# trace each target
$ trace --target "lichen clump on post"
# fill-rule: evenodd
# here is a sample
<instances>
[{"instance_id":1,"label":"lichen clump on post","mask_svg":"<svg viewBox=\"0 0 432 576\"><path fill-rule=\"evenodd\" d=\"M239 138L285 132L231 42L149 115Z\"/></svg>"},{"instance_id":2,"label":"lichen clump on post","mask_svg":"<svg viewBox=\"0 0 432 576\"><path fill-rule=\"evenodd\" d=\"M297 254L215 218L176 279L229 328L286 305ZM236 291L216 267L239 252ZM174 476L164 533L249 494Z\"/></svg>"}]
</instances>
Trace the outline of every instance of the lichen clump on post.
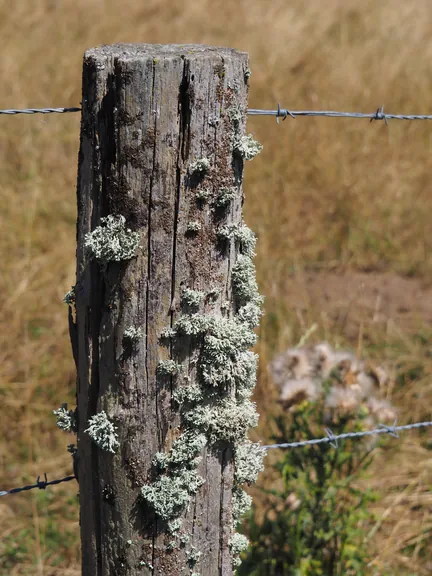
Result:
<instances>
[{"instance_id":1,"label":"lichen clump on post","mask_svg":"<svg viewBox=\"0 0 432 576\"><path fill-rule=\"evenodd\" d=\"M118 437L117 438L116 428L108 418L104 410L91 417L88 422L89 426L85 431L95 443L98 446L103 450L114 453L119 446Z\"/></svg>"},{"instance_id":2,"label":"lichen clump on post","mask_svg":"<svg viewBox=\"0 0 432 576\"><path fill-rule=\"evenodd\" d=\"M192 162L189 166L189 172L192 173L196 172L203 173L208 172L210 169L210 161L206 158L202 158Z\"/></svg>"},{"instance_id":3,"label":"lichen clump on post","mask_svg":"<svg viewBox=\"0 0 432 576\"><path fill-rule=\"evenodd\" d=\"M101 225L96 228L85 236L85 247L89 252L100 264L105 265L112 261L117 261L128 260L133 258L139 245L140 234L125 227L125 217L121 215L119 216L110 215L105 218L101 218Z\"/></svg>"},{"instance_id":4,"label":"lichen clump on post","mask_svg":"<svg viewBox=\"0 0 432 576\"><path fill-rule=\"evenodd\" d=\"M62 430L68 432L77 433L77 425L75 413L73 410L68 410L67 403L63 403L57 410L53 410L53 413L56 417L56 425Z\"/></svg>"},{"instance_id":5,"label":"lichen clump on post","mask_svg":"<svg viewBox=\"0 0 432 576\"><path fill-rule=\"evenodd\" d=\"M252 160L256 155L262 151L263 146L250 135L250 134L235 141L234 149L240 156L246 160Z\"/></svg>"},{"instance_id":6,"label":"lichen clump on post","mask_svg":"<svg viewBox=\"0 0 432 576\"><path fill-rule=\"evenodd\" d=\"M173 398L179 409L181 421L181 433L169 452L156 454L153 463L159 474L154 482L141 488L142 499L162 519L169 523L171 536L179 539L186 535L181 533L181 519L192 497L204 481L196 472L204 446L218 450L222 446L233 446L235 473L233 492L232 534L230 546L235 566L239 563L238 554L247 547L247 538L235 532L237 523L250 506L252 498L240 488L243 483L252 484L263 467L264 450L247 439L248 428L258 425L258 416L255 405L250 399L256 380L257 355L249 350L256 342L255 328L260 320L263 299L258 292L253 261L256 240L254 234L244 223L219 228L218 236L231 243L238 254L232 273L232 287L235 313L233 317L222 317L201 313L205 293L188 288L181 293L182 313L173 326L164 330L162 335L174 344L178 338L193 337L196 344L196 376L191 384L186 367L180 365L173 359L161 361L157 373L177 378ZM168 548L173 549L176 540L172 540Z\"/></svg>"}]
</instances>

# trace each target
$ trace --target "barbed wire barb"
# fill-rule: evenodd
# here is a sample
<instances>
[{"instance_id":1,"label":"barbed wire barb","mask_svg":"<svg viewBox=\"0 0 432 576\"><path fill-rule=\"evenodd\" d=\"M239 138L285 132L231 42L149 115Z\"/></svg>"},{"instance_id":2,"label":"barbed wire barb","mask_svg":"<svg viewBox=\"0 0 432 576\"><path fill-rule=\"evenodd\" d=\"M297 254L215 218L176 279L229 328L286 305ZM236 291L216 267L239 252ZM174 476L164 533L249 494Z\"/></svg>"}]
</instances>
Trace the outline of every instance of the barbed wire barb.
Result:
<instances>
[{"instance_id":1,"label":"barbed wire barb","mask_svg":"<svg viewBox=\"0 0 432 576\"><path fill-rule=\"evenodd\" d=\"M60 484L61 483L70 481L76 479L75 475L68 476L61 479L51 480L53 481L48 481L46 472L44 475L44 480L40 480L40 476L38 476L35 484L30 485L22 487L16 488L4 491L0 491L0 497L12 494L30 490L35 489L45 490L47 486Z\"/></svg>"},{"instance_id":2,"label":"barbed wire barb","mask_svg":"<svg viewBox=\"0 0 432 576\"><path fill-rule=\"evenodd\" d=\"M374 429L360 432L351 432L340 434L335 436L329 428L325 428L326 437L287 443L282 443L262 446L262 448L266 450L273 449L294 448L325 443L328 443L337 449L339 440L358 438L382 434L388 434L396 438L399 438L398 431L406 430L410 430L423 427L432 427L432 421L428 421L398 426L397 426L395 421L393 426L389 426L384 424L378 424L378 427Z\"/></svg>"},{"instance_id":3,"label":"barbed wire barb","mask_svg":"<svg viewBox=\"0 0 432 576\"><path fill-rule=\"evenodd\" d=\"M414 115L388 114L384 112L384 106L379 107L374 113L349 112L325 110L295 110L283 108L278 104L277 110L261 109L248 109L247 114L251 116L262 115L269 116L276 116L276 121L280 118L284 120L289 116L294 119L299 116L320 117L345 118L360 118L369 119L369 122L383 120L388 125L388 119L407 120L432 120L432 115Z\"/></svg>"}]
</instances>

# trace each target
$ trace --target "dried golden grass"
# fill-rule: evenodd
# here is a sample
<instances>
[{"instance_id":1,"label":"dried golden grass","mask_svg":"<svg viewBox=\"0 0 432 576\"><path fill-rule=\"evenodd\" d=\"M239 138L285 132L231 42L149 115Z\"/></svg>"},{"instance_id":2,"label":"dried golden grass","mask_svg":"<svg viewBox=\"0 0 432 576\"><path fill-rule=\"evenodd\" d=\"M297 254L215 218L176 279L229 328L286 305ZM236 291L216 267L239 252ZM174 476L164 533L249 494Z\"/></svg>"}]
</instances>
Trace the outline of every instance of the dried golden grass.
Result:
<instances>
[{"instance_id":1,"label":"dried golden grass","mask_svg":"<svg viewBox=\"0 0 432 576\"><path fill-rule=\"evenodd\" d=\"M0 1L2 108L76 105L80 102L81 58L86 47L115 42L202 43L235 47L249 52L252 69L250 107L274 108L277 101L293 109L323 108L370 112L383 103L390 113L430 113L432 39L432 16L428 0L374 2L370 0L285 1L151 0L146 2L102 0L47 0L12 2ZM249 128L264 145L264 152L246 169L246 220L259 235L257 266L261 290L267 297L259 351L261 356L260 381L256 397L263 412L272 410L272 386L265 368L276 350L295 344L315 321L319 327L315 338L356 347L358 338L345 331L345 325L334 321L326 308L317 309L312 300L302 308L290 306L286 286L305 269L401 273L420 278L426 285L432 281L430 251L432 197L429 193L431 146L430 123L390 122L390 126L358 120L288 119L279 127L269 118L249 119ZM46 471L51 479L71 473L71 461L65 449L69 439L56 429L50 411L64 401L74 402L74 374L67 332L66 310L60 299L74 282L75 192L79 121L79 115L0 117L0 193L2 199L0 249L3 264L0 279L0 393L4 415L0 423L0 483L5 488L31 482ZM377 462L377 474L370 479L385 496L378 510L387 514L372 540L378 566L389 565L394 574L424 574L427 569L424 555L431 551L430 508L427 479L430 475L430 453L415 440L394 441ZM32 493L11 496L1 501L0 555L9 559L3 574L77 574L79 561L77 511L71 522L77 538L54 536L61 531L77 487L71 484L49 489L56 496L51 505ZM361 327L364 354L395 366L413 367L413 377L393 393L392 400L401 407L404 419L430 418L430 358L415 336L426 332L420 322L416 333L389 318L384 325L363 318L354 293L347 313ZM267 430L264 419L259 434Z\"/></svg>"}]
</instances>

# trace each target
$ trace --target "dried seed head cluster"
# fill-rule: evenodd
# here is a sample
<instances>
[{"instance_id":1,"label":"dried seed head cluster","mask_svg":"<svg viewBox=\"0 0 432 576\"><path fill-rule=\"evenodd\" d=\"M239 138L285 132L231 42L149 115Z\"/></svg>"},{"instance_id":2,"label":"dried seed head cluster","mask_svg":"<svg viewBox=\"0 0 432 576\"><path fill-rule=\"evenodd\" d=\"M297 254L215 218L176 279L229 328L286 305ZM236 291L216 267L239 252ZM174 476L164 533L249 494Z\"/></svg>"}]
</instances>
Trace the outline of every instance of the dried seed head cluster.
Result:
<instances>
[{"instance_id":1,"label":"dried seed head cluster","mask_svg":"<svg viewBox=\"0 0 432 576\"><path fill-rule=\"evenodd\" d=\"M100 264L105 265L112 261L130 260L134 256L139 245L139 233L126 228L125 225L125 217L121 215L119 216L110 215L105 218L101 218L101 225L96 228L93 232L87 234L85 238L85 247L89 252Z\"/></svg>"},{"instance_id":2,"label":"dried seed head cluster","mask_svg":"<svg viewBox=\"0 0 432 576\"><path fill-rule=\"evenodd\" d=\"M355 415L359 413L369 415L363 422L368 427L373 427L379 422L393 422L396 418L396 410L389 402L379 398L380 389L388 383L390 379L386 371L381 367L375 368L367 366L348 351L333 350L328 343L323 342L313 347L290 349L274 358L270 367L275 384L279 387L279 401L286 410L294 408L304 401L315 402L325 394L324 402L327 409L327 418L330 423L340 415ZM330 383L329 387L324 387L324 382Z\"/></svg>"}]
</instances>

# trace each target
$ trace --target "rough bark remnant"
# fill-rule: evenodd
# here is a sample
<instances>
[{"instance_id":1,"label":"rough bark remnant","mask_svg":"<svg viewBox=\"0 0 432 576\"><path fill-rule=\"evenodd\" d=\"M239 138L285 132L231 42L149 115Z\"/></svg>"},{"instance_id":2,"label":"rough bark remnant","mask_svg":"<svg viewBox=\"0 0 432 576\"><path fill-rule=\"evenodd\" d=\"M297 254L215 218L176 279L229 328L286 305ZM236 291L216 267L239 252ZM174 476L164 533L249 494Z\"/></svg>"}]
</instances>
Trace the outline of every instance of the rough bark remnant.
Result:
<instances>
[{"instance_id":1,"label":"rough bark remnant","mask_svg":"<svg viewBox=\"0 0 432 576\"><path fill-rule=\"evenodd\" d=\"M200 316L231 319L237 310L230 275L237 258L238 244L234 239L222 242L216 231L221 226L241 223L243 158L234 152L234 143L244 135L247 101L247 54L228 49L193 45L135 45L121 44L91 49L84 55L82 116L78 182L77 267L76 288L78 444L83 574L90 576L154 574L168 576L195 572L205 576L233 574L229 542L232 530L233 447L228 443L205 443L197 471L204 480L181 515L184 540L173 548L166 522L142 501L141 488L152 483L159 475L152 462L156 452L168 452L182 431L181 413L172 395L184 382L158 368L159 363L171 359L183 368L188 385L193 385L197 377L196 357L201 345L202 334L181 336L175 343L160 338L165 329L174 327L184 311L185 289L203 292ZM86 245L86 238L109 216L125 216L125 228L139 233L139 245L132 259L98 262ZM86 432L91 417L103 411L117 428L119 447L114 454L97 446Z\"/></svg>"}]
</instances>

